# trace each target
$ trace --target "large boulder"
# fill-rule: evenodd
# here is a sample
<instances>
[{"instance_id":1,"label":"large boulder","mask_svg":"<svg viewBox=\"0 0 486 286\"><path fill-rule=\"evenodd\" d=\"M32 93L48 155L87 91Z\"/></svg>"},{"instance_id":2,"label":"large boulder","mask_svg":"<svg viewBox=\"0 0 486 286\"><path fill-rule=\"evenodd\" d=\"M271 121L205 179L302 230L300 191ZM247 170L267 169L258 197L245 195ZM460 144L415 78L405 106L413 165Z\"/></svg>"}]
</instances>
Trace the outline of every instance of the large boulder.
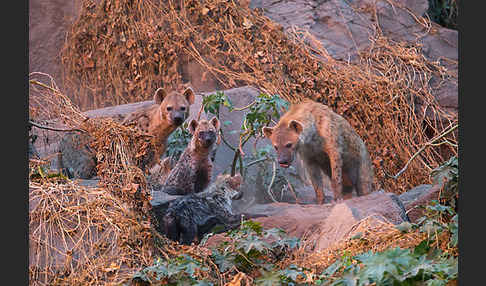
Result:
<instances>
[{"instance_id":1,"label":"large boulder","mask_svg":"<svg viewBox=\"0 0 486 286\"><path fill-rule=\"evenodd\" d=\"M260 222L264 228L279 228L285 231L289 236L293 237L306 238L307 241L314 242L313 248L317 251L325 248L345 237L357 223L366 218L372 216L380 220L398 224L408 220L404 206L395 194L378 191L367 195L346 200L340 203L332 203L320 205L312 204L303 205L284 203L256 204L245 210L246 213L253 215L265 215L268 217L260 217L252 220ZM208 241L208 245L214 245L219 243L223 238L223 234L211 237Z\"/></svg>"}]
</instances>

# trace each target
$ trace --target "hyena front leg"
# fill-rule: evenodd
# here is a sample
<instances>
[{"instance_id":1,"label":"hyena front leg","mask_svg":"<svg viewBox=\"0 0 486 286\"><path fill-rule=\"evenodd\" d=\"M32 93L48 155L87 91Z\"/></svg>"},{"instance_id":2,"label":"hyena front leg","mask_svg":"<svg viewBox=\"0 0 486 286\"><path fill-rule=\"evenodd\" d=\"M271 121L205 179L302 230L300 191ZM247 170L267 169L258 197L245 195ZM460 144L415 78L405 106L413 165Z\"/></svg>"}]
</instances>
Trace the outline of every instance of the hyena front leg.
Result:
<instances>
[{"instance_id":1,"label":"hyena front leg","mask_svg":"<svg viewBox=\"0 0 486 286\"><path fill-rule=\"evenodd\" d=\"M343 195L342 188L343 190L342 181L342 171L343 163L341 155L338 151L339 150L330 150L329 155L331 171L331 185L334 196L334 201L339 202L343 200Z\"/></svg>"},{"instance_id":2,"label":"hyena front leg","mask_svg":"<svg viewBox=\"0 0 486 286\"><path fill-rule=\"evenodd\" d=\"M324 202L324 195L323 180L321 167L315 164L305 164L307 172L308 173L313 187L316 194L316 200L318 204L323 204Z\"/></svg>"},{"instance_id":3,"label":"hyena front leg","mask_svg":"<svg viewBox=\"0 0 486 286\"><path fill-rule=\"evenodd\" d=\"M196 224L192 221L188 220L183 220L182 219L180 228L181 236L181 243L186 245L190 245L193 242L197 235L197 228Z\"/></svg>"}]
</instances>

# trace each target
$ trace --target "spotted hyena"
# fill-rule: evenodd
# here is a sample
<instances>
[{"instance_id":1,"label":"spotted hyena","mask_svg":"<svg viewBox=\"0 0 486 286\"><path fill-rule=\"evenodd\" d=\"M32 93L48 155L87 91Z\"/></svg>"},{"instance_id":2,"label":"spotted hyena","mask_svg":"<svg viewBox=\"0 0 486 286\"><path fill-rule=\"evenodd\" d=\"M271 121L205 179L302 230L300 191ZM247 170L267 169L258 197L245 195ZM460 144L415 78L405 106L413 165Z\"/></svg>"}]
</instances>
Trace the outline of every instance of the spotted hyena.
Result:
<instances>
[{"instance_id":1,"label":"spotted hyena","mask_svg":"<svg viewBox=\"0 0 486 286\"><path fill-rule=\"evenodd\" d=\"M240 199L243 193L239 190L242 180L239 174L232 177L228 174L218 176L214 182L203 192L182 196L170 202L166 211L159 221L159 230L166 235L169 239L186 244L191 244L195 238L201 239L204 235L212 230L215 226L220 225L224 231L238 224L240 216L233 213L232 206L232 201Z\"/></svg>"},{"instance_id":2,"label":"spotted hyena","mask_svg":"<svg viewBox=\"0 0 486 286\"><path fill-rule=\"evenodd\" d=\"M317 203L324 203L323 181L322 172L331 179L331 185L335 201L343 200L343 191L349 196L354 188L358 196L367 194L372 191L373 169L368 151L363 141L346 120L334 112L327 106L311 100L307 99L300 103L292 104L290 108L280 119L276 127L263 127L263 134L270 139L277 153L279 166L288 168L294 159L296 153L298 153L309 175L316 194Z\"/></svg>"},{"instance_id":3,"label":"spotted hyena","mask_svg":"<svg viewBox=\"0 0 486 286\"><path fill-rule=\"evenodd\" d=\"M188 86L182 93L175 91L167 93L165 89L161 88L157 89L154 94L154 104L148 107L137 110L127 116L122 122L122 124L134 124L143 131L153 136L156 148L155 157L155 162L158 162L160 157L164 154L167 147L167 140L171 133L175 131L178 127L182 125L189 115L190 107L195 102L195 95L193 89Z\"/></svg>"},{"instance_id":4,"label":"spotted hyena","mask_svg":"<svg viewBox=\"0 0 486 286\"><path fill-rule=\"evenodd\" d=\"M215 116L210 121L203 119L198 122L194 118L188 125L189 132L192 134L192 138L176 164L171 170L161 189L163 191L172 195L184 195L194 193L198 193L204 190L208 185L210 181L212 173L212 162L210 158L210 154L216 141L219 141L219 136L220 122Z\"/></svg>"}]
</instances>

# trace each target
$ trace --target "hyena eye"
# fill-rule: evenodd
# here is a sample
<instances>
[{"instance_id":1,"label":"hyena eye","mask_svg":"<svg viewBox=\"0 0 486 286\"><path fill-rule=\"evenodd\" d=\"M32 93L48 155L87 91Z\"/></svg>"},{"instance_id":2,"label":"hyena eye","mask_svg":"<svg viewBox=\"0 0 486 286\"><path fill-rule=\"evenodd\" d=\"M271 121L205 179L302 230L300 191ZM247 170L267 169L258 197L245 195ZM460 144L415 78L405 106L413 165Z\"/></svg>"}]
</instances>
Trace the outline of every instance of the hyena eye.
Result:
<instances>
[{"instance_id":1,"label":"hyena eye","mask_svg":"<svg viewBox=\"0 0 486 286\"><path fill-rule=\"evenodd\" d=\"M168 108L167 106L167 111L171 111L172 109L173 108L169 106Z\"/></svg>"},{"instance_id":2,"label":"hyena eye","mask_svg":"<svg viewBox=\"0 0 486 286\"><path fill-rule=\"evenodd\" d=\"M292 143L288 143L284 146L287 148L291 148L292 147Z\"/></svg>"},{"instance_id":3,"label":"hyena eye","mask_svg":"<svg viewBox=\"0 0 486 286\"><path fill-rule=\"evenodd\" d=\"M185 111L186 109L187 108L183 106L181 107L180 108L181 111Z\"/></svg>"}]
</instances>

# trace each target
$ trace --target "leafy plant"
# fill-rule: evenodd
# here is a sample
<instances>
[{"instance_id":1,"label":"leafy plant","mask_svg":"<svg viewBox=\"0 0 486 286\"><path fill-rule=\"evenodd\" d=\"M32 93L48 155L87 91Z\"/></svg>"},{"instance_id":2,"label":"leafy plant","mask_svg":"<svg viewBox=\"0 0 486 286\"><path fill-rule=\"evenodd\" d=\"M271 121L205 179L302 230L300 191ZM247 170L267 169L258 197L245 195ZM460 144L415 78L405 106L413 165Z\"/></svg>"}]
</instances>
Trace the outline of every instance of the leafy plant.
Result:
<instances>
[{"instance_id":1,"label":"leafy plant","mask_svg":"<svg viewBox=\"0 0 486 286\"><path fill-rule=\"evenodd\" d=\"M305 278L304 268L292 265L284 269L279 269L274 265L279 261L287 257L289 251L299 246L300 239L287 237L284 231L275 228L269 229L263 229L260 223L249 220L242 222L240 227L225 234L229 239L212 248L210 257L211 264L216 265L221 273L236 270L247 273L251 271L258 271L262 274L255 280L256 285L294 285L299 278ZM210 272L209 268L204 266L201 261L186 254L167 260L159 258L155 260L153 265L145 268L133 275L131 279L153 283L158 282L170 285L214 285L207 279L199 279L202 272L211 277L217 282L219 275ZM202 240L205 241L208 235Z\"/></svg>"},{"instance_id":2,"label":"leafy plant","mask_svg":"<svg viewBox=\"0 0 486 286\"><path fill-rule=\"evenodd\" d=\"M431 19L433 21L444 27L453 29L457 29L457 25L458 7L456 0L429 0L429 7L427 13Z\"/></svg>"},{"instance_id":3,"label":"leafy plant","mask_svg":"<svg viewBox=\"0 0 486 286\"><path fill-rule=\"evenodd\" d=\"M286 256L289 250L298 247L300 240L296 238L290 238L286 236L284 231L279 229L274 228L266 230L261 227L260 223L249 220L243 222L239 228L230 231L225 235L231 240L222 243L216 248L215 255L215 263L222 269L227 269L232 267L236 267L242 271L249 271L255 269L260 269L265 263L278 261ZM268 242L270 238L273 242Z\"/></svg>"},{"instance_id":4,"label":"leafy plant","mask_svg":"<svg viewBox=\"0 0 486 286\"><path fill-rule=\"evenodd\" d=\"M187 130L188 123L186 121L182 126L178 128L168 137L166 153L166 156L171 158L173 162L177 161L192 138L192 134Z\"/></svg>"},{"instance_id":5,"label":"leafy plant","mask_svg":"<svg viewBox=\"0 0 486 286\"><path fill-rule=\"evenodd\" d=\"M197 273L200 271L208 271L208 267L203 267L201 262L186 254L183 254L169 260L163 260L159 258L155 260L153 265L145 268L133 275L131 279L140 280L151 283L157 281L166 283L168 285L214 285L210 282L205 280L197 280Z\"/></svg>"},{"instance_id":6,"label":"leafy plant","mask_svg":"<svg viewBox=\"0 0 486 286\"><path fill-rule=\"evenodd\" d=\"M347 266L345 261L339 260L334 263L324 270L316 282L317 285L380 285L416 285L417 282L427 282L423 285L445 285L449 281L457 278L458 270L458 263L457 259L449 258L439 253L431 258L427 258L428 254L421 251L424 245L418 245L414 250L397 248L389 249L382 252L378 252L374 253L370 251L352 257L354 263Z\"/></svg>"},{"instance_id":7,"label":"leafy plant","mask_svg":"<svg viewBox=\"0 0 486 286\"><path fill-rule=\"evenodd\" d=\"M452 156L449 160L440 166L431 171L431 176L435 184L443 184L443 189L440 195L439 201L446 202L455 208L456 206L456 201L458 197L458 188L459 172L458 159L456 156Z\"/></svg>"},{"instance_id":8,"label":"leafy plant","mask_svg":"<svg viewBox=\"0 0 486 286\"><path fill-rule=\"evenodd\" d=\"M238 163L240 175L244 176L245 168L243 157L244 154L242 150L243 146L248 142L250 138L257 138L261 133L262 127L268 125L271 121L279 118L281 113L285 112L288 109L289 103L278 95L268 95L264 93L259 94L252 103L244 107L238 108L234 107L230 99L222 92L219 91L203 98L203 109L205 112L213 115L220 119L220 109L221 105L227 107L229 112L248 110L244 117L242 124L239 131L239 142L238 146L233 146L224 138L224 133L221 129L221 137L223 141L230 149L234 151L234 156L231 168L231 174L235 175ZM230 122L223 122L224 125L230 124Z\"/></svg>"}]
</instances>

